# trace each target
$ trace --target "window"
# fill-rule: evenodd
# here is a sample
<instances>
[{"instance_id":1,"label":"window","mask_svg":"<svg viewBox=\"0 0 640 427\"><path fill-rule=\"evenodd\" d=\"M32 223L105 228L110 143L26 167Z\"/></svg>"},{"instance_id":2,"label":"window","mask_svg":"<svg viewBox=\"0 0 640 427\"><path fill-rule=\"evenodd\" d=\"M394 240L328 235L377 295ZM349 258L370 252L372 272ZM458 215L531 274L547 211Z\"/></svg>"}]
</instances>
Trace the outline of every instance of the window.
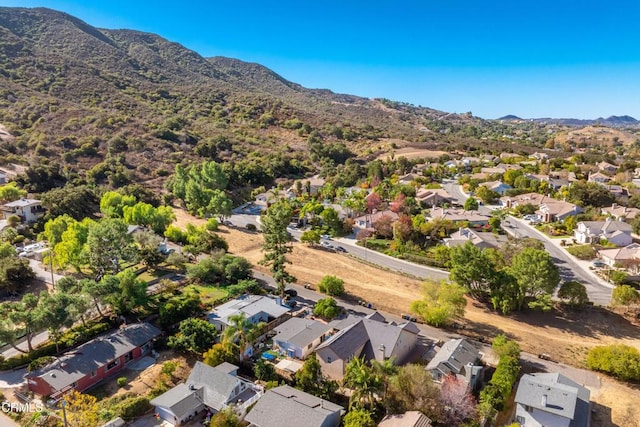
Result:
<instances>
[{"instance_id":1,"label":"window","mask_svg":"<svg viewBox=\"0 0 640 427\"><path fill-rule=\"evenodd\" d=\"M525 405L525 410L526 412L530 412L530 414L533 410L533 408L531 406Z\"/></svg>"},{"instance_id":2,"label":"window","mask_svg":"<svg viewBox=\"0 0 640 427\"><path fill-rule=\"evenodd\" d=\"M521 416L516 416L516 420L520 425L521 426L525 426L525 418Z\"/></svg>"},{"instance_id":3,"label":"window","mask_svg":"<svg viewBox=\"0 0 640 427\"><path fill-rule=\"evenodd\" d=\"M312 346L312 344L309 344L307 347L307 349L310 349Z\"/></svg>"},{"instance_id":4,"label":"window","mask_svg":"<svg viewBox=\"0 0 640 427\"><path fill-rule=\"evenodd\" d=\"M91 371L90 376L92 378L93 378L97 375L97 371Z\"/></svg>"},{"instance_id":5,"label":"window","mask_svg":"<svg viewBox=\"0 0 640 427\"><path fill-rule=\"evenodd\" d=\"M111 362L107 364L107 370L110 370L119 365L120 362L119 359L116 359Z\"/></svg>"}]
</instances>

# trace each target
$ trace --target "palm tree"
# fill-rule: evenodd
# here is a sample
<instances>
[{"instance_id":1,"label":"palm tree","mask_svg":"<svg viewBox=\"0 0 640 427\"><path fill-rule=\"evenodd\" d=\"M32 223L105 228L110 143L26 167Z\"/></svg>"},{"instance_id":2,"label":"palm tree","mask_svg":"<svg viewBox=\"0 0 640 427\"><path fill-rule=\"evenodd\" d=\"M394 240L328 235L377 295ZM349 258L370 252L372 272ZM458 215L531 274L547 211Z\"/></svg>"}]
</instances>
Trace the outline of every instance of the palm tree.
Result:
<instances>
[{"instance_id":1,"label":"palm tree","mask_svg":"<svg viewBox=\"0 0 640 427\"><path fill-rule=\"evenodd\" d=\"M382 384L382 394L381 398L385 404L385 408L388 413L388 402L386 398L388 388L391 377L397 374L400 368L394 363L394 358L389 358L382 361L373 360L371 364L374 372L378 374L381 380ZM384 352L384 347L382 347L382 348Z\"/></svg>"},{"instance_id":2,"label":"palm tree","mask_svg":"<svg viewBox=\"0 0 640 427\"><path fill-rule=\"evenodd\" d=\"M354 358L348 363L343 381L344 386L352 390L352 394L350 398L349 406L350 410L354 404L360 407L368 406L373 407L375 403L375 395L382 387L382 382L378 373L372 368L366 365L364 358Z\"/></svg>"},{"instance_id":3,"label":"palm tree","mask_svg":"<svg viewBox=\"0 0 640 427\"><path fill-rule=\"evenodd\" d=\"M222 341L225 346L230 347L239 346L239 361L243 361L247 347L252 344L255 339L259 336L264 326L264 323L254 324L243 314L238 314L229 317L230 325L225 328Z\"/></svg>"}]
</instances>

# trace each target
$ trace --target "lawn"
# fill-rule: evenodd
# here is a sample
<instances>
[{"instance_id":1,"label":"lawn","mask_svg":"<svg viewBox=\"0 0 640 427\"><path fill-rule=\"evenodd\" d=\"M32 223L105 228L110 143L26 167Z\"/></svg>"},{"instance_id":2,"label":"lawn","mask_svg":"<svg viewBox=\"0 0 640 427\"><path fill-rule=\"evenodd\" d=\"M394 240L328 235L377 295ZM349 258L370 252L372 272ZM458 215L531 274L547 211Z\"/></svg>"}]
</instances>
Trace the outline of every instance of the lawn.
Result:
<instances>
[{"instance_id":1,"label":"lawn","mask_svg":"<svg viewBox=\"0 0 640 427\"><path fill-rule=\"evenodd\" d=\"M192 292L197 294L200 296L202 303L206 305L215 303L227 297L228 293L225 289L220 288L212 286L204 286L192 284L183 288L183 292L186 293Z\"/></svg>"},{"instance_id":2,"label":"lawn","mask_svg":"<svg viewBox=\"0 0 640 427\"><path fill-rule=\"evenodd\" d=\"M159 268L155 269L149 269L138 276L138 278L147 282L160 278L167 275L175 273L175 271L168 269Z\"/></svg>"}]
</instances>

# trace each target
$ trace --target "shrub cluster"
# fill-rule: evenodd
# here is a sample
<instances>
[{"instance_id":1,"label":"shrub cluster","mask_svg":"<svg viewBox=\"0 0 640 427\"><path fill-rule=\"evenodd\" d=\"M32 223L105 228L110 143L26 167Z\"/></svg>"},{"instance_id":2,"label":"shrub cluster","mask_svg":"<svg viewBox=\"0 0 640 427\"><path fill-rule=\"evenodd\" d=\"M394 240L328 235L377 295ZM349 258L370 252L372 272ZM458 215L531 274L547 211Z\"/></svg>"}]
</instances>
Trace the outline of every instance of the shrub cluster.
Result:
<instances>
[{"instance_id":1,"label":"shrub cluster","mask_svg":"<svg viewBox=\"0 0 640 427\"><path fill-rule=\"evenodd\" d=\"M636 348L622 344L614 344L606 346L599 346L591 349L587 357L587 368L606 373L627 381L636 381L640 380L640 353Z\"/></svg>"}]
</instances>

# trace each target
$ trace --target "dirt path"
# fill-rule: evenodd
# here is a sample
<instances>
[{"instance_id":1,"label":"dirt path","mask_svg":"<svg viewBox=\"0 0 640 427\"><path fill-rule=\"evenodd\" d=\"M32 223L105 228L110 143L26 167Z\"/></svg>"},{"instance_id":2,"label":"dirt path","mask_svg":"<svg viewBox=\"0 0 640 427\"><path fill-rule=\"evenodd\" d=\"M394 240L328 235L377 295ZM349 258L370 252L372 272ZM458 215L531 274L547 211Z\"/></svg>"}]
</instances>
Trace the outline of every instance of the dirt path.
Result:
<instances>
[{"instance_id":1,"label":"dirt path","mask_svg":"<svg viewBox=\"0 0 640 427\"><path fill-rule=\"evenodd\" d=\"M611 343L623 343L640 348L640 328L618 315L606 312L537 313L529 312L508 317L498 315L469 299L466 309L464 324L468 332L490 338L500 333L505 333L518 341L524 351L534 354L542 352L552 354L555 359L577 367L583 367L586 354L591 347ZM316 283L326 274L336 275L345 281L345 289L349 294L372 303L377 309L397 314L407 312L412 302L420 298L421 282L417 280L371 266L349 256L311 248L294 242L294 251L288 257L292 262L287 269L301 282ZM598 413L605 412L610 408L613 421L620 426L640 424L626 424L625 419L640 419L640 391L603 377L601 390L595 390L591 398L606 408ZM267 271L264 267L256 265L263 255L261 251L262 239L260 234L221 227L221 234L229 244L230 252L244 257L254 264L258 270ZM193 218L184 211L176 210L177 225L184 226L189 222L196 224L205 224L204 220ZM598 425L612 425L605 420Z\"/></svg>"}]
</instances>

